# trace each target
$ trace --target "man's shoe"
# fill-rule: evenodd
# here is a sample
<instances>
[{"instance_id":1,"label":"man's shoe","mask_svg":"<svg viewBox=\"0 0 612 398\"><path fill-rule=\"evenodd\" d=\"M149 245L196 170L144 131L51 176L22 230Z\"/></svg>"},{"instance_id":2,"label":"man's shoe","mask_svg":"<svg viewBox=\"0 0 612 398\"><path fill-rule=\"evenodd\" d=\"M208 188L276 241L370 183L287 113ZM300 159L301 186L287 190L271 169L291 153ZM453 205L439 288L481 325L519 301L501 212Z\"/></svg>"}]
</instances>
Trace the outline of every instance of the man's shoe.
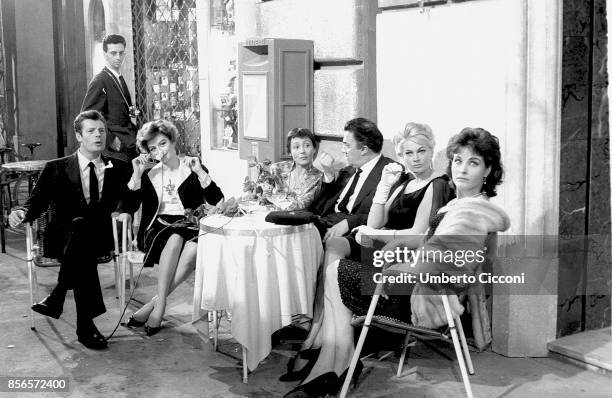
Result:
<instances>
[{"instance_id":1,"label":"man's shoe","mask_svg":"<svg viewBox=\"0 0 612 398\"><path fill-rule=\"evenodd\" d=\"M63 310L63 303L59 303L51 294L44 299L38 303L31 306L32 310L38 313L58 320Z\"/></svg>"},{"instance_id":2,"label":"man's shoe","mask_svg":"<svg viewBox=\"0 0 612 398\"><path fill-rule=\"evenodd\" d=\"M97 329L93 324L84 332L77 330L78 341L86 347L91 349L98 350L106 348L108 344L106 339Z\"/></svg>"}]
</instances>

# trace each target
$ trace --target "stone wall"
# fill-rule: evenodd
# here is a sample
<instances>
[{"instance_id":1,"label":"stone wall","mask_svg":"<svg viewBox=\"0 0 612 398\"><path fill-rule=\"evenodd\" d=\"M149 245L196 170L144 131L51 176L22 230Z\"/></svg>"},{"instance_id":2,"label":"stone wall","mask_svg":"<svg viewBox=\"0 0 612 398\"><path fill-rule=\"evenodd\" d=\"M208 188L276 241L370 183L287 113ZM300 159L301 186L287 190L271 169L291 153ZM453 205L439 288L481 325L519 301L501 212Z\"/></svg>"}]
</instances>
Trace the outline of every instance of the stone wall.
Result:
<instances>
[{"instance_id":1,"label":"stone wall","mask_svg":"<svg viewBox=\"0 0 612 398\"><path fill-rule=\"evenodd\" d=\"M610 237L610 164L608 119L607 34L605 0L564 0L564 33L562 87L562 102L560 214L560 235L567 236L589 235L589 239L582 242L581 250L572 252L562 251L560 255L558 330L559 336L575 333L583 329L595 329L610 325L610 264L611 260Z\"/></svg>"},{"instance_id":2,"label":"stone wall","mask_svg":"<svg viewBox=\"0 0 612 398\"><path fill-rule=\"evenodd\" d=\"M43 145L37 149L35 153L38 159L51 159L57 157L56 91L56 85L54 59L53 24L53 15L51 2L41 2L34 0L19 0L15 2L16 52L16 82L19 122L18 138L20 144L30 142L39 142ZM29 150L22 148L17 148L21 154L29 154Z\"/></svg>"}]
</instances>

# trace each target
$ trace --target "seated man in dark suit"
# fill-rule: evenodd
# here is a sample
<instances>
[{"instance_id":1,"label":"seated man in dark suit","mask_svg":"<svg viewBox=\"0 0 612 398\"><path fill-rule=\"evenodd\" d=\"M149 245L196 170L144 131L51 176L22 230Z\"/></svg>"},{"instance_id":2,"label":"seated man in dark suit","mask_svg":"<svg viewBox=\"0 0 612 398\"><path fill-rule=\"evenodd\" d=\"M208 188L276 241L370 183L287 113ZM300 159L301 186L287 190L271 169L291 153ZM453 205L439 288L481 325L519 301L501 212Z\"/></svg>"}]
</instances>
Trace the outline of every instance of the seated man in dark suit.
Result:
<instances>
[{"instance_id":1,"label":"seated man in dark suit","mask_svg":"<svg viewBox=\"0 0 612 398\"><path fill-rule=\"evenodd\" d=\"M139 112L132 104L131 96L126 83L120 72L125 56L126 42L123 36L112 34L105 37L102 42L104 59L107 65L90 81L82 104L81 111L90 110L98 110L107 120L107 131L105 155L123 160L127 162L139 155L136 146L136 137L137 129L131 118L137 116Z\"/></svg>"},{"instance_id":2,"label":"seated man in dark suit","mask_svg":"<svg viewBox=\"0 0 612 398\"><path fill-rule=\"evenodd\" d=\"M125 163L115 159L111 162L107 157L101 156L106 140L106 121L99 112L91 110L80 113L73 122L76 138L80 145L76 153L66 157L50 161L45 166L25 206L15 210L9 216L10 226L16 226L23 221L32 222L50 208L55 209L44 234L52 243L49 248L53 253L44 253L50 257L57 257L61 264L57 284L50 295L40 302L32 306L33 311L57 319L62 313L66 291L73 288L77 314L77 339L88 348L99 349L106 347L107 343L94 324L93 318L106 312L97 271L97 258L109 254L113 244L111 220L112 212L122 213L120 219L126 220L131 216L122 212L123 200L128 194L127 184L131 174L131 168Z\"/></svg>"},{"instance_id":3,"label":"seated man in dark suit","mask_svg":"<svg viewBox=\"0 0 612 398\"><path fill-rule=\"evenodd\" d=\"M384 139L376 124L364 118L356 118L347 122L344 128L345 132L341 149L350 165L339 171L338 176L334 175L333 164L334 160L329 154L323 153L318 157L324 173L322 188L309 210L320 216L317 225L325 243L331 237L347 235L355 227L366 224L368 215L384 166L394 161L381 154ZM351 253L358 256L359 249L355 247L356 253Z\"/></svg>"}]
</instances>

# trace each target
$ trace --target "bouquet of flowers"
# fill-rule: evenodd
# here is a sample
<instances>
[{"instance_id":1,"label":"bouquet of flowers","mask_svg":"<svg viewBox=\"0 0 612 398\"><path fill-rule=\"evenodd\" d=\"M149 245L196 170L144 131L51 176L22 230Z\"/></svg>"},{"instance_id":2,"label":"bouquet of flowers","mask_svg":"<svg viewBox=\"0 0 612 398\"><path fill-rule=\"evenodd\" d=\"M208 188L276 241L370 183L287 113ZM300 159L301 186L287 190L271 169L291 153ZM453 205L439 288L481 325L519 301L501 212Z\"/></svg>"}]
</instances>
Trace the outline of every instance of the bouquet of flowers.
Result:
<instances>
[{"instance_id":1,"label":"bouquet of flowers","mask_svg":"<svg viewBox=\"0 0 612 398\"><path fill-rule=\"evenodd\" d=\"M267 205L271 204L267 198L274 194L286 191L286 184L278 169L271 166L271 161L266 159L259 163L254 156L250 156L247 161L249 167L252 171L245 179L243 187L243 191L247 193L247 199L256 200L261 205Z\"/></svg>"}]
</instances>

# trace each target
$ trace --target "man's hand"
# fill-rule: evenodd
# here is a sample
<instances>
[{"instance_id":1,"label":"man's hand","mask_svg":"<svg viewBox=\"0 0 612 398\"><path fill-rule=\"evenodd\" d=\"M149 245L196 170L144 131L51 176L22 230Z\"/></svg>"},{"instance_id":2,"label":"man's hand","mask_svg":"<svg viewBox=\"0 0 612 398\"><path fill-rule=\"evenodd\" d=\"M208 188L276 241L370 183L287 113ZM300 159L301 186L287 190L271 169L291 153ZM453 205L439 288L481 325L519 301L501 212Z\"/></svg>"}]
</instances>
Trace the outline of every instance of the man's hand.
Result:
<instances>
[{"instance_id":1,"label":"man's hand","mask_svg":"<svg viewBox=\"0 0 612 398\"><path fill-rule=\"evenodd\" d=\"M12 211L9 216L9 225L12 229L22 223L25 218L25 213L22 209L18 209Z\"/></svg>"},{"instance_id":2,"label":"man's hand","mask_svg":"<svg viewBox=\"0 0 612 398\"><path fill-rule=\"evenodd\" d=\"M442 296L432 289L422 284L417 284L414 289L411 296L411 320L414 325L434 329L448 324L446 313L444 309ZM453 319L459 316L464 312L464 308L459 302L458 297L454 294L447 295ZM444 294L443 290L441 293Z\"/></svg>"},{"instance_id":3,"label":"man's hand","mask_svg":"<svg viewBox=\"0 0 612 398\"><path fill-rule=\"evenodd\" d=\"M325 235L324 234L323 242L326 242L328 238L339 236L344 236L347 232L348 234L349 228L348 221L345 219L336 224L328 229Z\"/></svg>"}]
</instances>

